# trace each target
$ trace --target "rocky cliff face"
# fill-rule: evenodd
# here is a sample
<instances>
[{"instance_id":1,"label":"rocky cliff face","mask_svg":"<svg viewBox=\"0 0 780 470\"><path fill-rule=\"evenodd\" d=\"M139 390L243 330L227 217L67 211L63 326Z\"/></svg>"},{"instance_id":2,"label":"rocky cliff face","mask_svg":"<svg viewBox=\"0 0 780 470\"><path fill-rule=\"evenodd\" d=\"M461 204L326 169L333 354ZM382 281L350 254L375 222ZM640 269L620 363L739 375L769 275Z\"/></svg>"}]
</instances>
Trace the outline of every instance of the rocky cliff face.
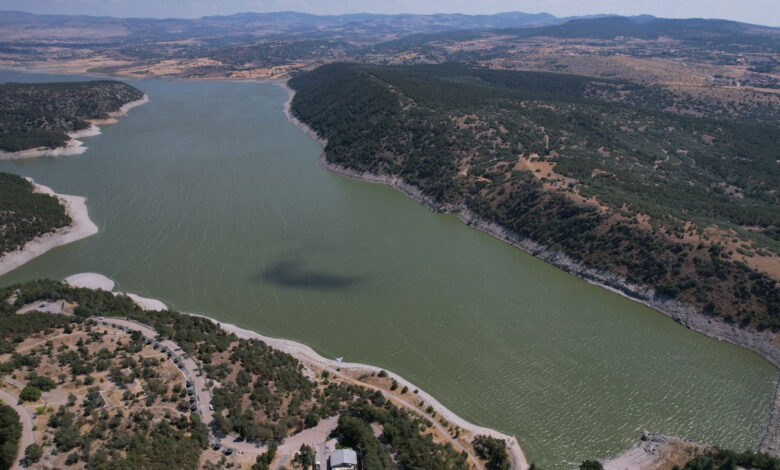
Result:
<instances>
[{"instance_id":1,"label":"rocky cliff face","mask_svg":"<svg viewBox=\"0 0 780 470\"><path fill-rule=\"evenodd\" d=\"M327 159L325 152L320 155L320 163L321 167L336 174L361 181L375 183L386 184L395 188L437 213L453 213L465 210L464 205L443 203L427 195L417 187L407 183L400 177L396 176L378 175L366 172L361 172L331 163Z\"/></svg>"}]
</instances>

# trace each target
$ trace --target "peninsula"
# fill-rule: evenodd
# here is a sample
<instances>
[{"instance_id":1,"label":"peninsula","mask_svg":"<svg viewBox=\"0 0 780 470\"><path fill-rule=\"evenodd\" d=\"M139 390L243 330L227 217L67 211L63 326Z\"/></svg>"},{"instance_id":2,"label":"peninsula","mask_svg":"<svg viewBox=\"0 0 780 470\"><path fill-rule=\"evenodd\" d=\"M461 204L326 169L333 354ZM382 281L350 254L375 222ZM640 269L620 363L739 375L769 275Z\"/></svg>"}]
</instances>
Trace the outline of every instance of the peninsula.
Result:
<instances>
[{"instance_id":1,"label":"peninsula","mask_svg":"<svg viewBox=\"0 0 780 470\"><path fill-rule=\"evenodd\" d=\"M0 275L8 272L41 255L53 248L85 238L98 232L98 227L89 219L85 197L55 194L51 189L15 175L0 173L0 214L4 225L3 235L0 239Z\"/></svg>"},{"instance_id":2,"label":"peninsula","mask_svg":"<svg viewBox=\"0 0 780 470\"><path fill-rule=\"evenodd\" d=\"M3 111L0 115L0 158L27 158L47 155L52 156L82 154L87 149L76 139L100 134L98 126L115 123L117 117L125 115L132 108L146 102L149 98L136 88L121 82L103 80L99 81L50 83L0 83L0 107Z\"/></svg>"},{"instance_id":3,"label":"peninsula","mask_svg":"<svg viewBox=\"0 0 780 470\"><path fill-rule=\"evenodd\" d=\"M44 83L40 84L12 83L0 83L0 159L7 159L68 155L83 153L86 149L78 139L100 134L99 125L114 124L118 117L126 115L129 110L148 101L148 97L138 89L117 81L92 81L85 82ZM0 245L0 275L5 274L55 247L70 243L97 233L99 228L89 219L85 197L55 194L52 189L15 175L1 173L0 178L0 213L3 219L3 236Z\"/></svg>"}]
</instances>

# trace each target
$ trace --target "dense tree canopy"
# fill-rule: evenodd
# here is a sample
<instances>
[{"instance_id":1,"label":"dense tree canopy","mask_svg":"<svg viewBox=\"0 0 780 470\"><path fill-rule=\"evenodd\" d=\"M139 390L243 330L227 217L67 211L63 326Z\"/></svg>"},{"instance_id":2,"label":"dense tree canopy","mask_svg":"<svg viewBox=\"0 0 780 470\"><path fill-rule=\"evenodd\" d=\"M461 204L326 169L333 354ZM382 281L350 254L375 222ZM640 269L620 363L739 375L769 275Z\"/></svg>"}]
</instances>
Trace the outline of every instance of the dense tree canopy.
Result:
<instances>
[{"instance_id":1,"label":"dense tree canopy","mask_svg":"<svg viewBox=\"0 0 780 470\"><path fill-rule=\"evenodd\" d=\"M4 405L0 405L0 470L6 470L10 468L14 465L18 451L19 441L21 439L22 427L18 414L10 406Z\"/></svg>"},{"instance_id":2,"label":"dense tree canopy","mask_svg":"<svg viewBox=\"0 0 780 470\"><path fill-rule=\"evenodd\" d=\"M34 238L69 224L71 220L57 198L41 193L34 192L33 185L27 180L16 175L0 173L0 255L21 248L26 243Z\"/></svg>"}]
</instances>

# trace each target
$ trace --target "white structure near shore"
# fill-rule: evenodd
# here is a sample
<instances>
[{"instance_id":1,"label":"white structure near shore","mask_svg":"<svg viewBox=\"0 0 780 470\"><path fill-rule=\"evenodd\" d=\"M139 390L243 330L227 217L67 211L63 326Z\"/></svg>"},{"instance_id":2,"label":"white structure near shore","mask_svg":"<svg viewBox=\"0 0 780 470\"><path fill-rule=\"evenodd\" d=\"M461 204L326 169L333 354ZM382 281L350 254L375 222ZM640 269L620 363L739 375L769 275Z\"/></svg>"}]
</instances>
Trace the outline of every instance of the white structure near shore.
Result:
<instances>
[{"instance_id":1,"label":"white structure near shore","mask_svg":"<svg viewBox=\"0 0 780 470\"><path fill-rule=\"evenodd\" d=\"M337 449L329 456L329 468L332 470L356 470L358 465L357 455L355 451L351 449Z\"/></svg>"}]
</instances>

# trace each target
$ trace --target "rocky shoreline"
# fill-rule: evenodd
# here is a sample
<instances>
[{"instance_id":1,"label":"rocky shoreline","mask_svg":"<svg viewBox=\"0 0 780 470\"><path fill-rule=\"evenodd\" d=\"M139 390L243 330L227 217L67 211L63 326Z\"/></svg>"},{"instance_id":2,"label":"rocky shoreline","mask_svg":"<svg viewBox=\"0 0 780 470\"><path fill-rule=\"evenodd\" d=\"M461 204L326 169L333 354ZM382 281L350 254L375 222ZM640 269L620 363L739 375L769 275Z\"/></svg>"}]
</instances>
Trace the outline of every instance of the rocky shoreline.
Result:
<instances>
[{"instance_id":1,"label":"rocky shoreline","mask_svg":"<svg viewBox=\"0 0 780 470\"><path fill-rule=\"evenodd\" d=\"M738 328L719 319L705 315L695 307L683 302L658 296L653 288L633 283L614 273L591 268L575 260L564 253L551 249L532 240L514 233L496 223L484 220L465 208L457 217L465 224L521 249L527 253L553 265L590 283L607 289L632 300L639 302L671 318L681 325L715 339L728 342L755 352L780 370L780 352L777 335L767 331L761 332ZM775 390L766 431L759 445L758 450L780 458L780 394L777 389L780 385L780 373L775 380Z\"/></svg>"},{"instance_id":2,"label":"rocky shoreline","mask_svg":"<svg viewBox=\"0 0 780 470\"><path fill-rule=\"evenodd\" d=\"M521 249L527 253L553 265L590 283L603 287L630 299L641 303L671 318L685 327L721 341L726 341L758 353L779 370L775 383L775 390L766 431L757 449L780 458L780 347L780 337L770 332L741 329L705 314L699 309L689 304L657 295L653 288L634 283L615 273L591 268L563 253L549 248L528 238L515 233L495 223L479 217L462 204L443 204L426 195L418 188L405 182L402 178L357 171L329 162L324 149L328 141L291 114L290 107L295 92L285 83L281 85L288 92L288 100L285 106L285 113L290 122L324 146L319 161L322 168L339 175L366 182L388 184L435 212L444 213L459 213L458 218L465 224Z\"/></svg>"}]
</instances>

